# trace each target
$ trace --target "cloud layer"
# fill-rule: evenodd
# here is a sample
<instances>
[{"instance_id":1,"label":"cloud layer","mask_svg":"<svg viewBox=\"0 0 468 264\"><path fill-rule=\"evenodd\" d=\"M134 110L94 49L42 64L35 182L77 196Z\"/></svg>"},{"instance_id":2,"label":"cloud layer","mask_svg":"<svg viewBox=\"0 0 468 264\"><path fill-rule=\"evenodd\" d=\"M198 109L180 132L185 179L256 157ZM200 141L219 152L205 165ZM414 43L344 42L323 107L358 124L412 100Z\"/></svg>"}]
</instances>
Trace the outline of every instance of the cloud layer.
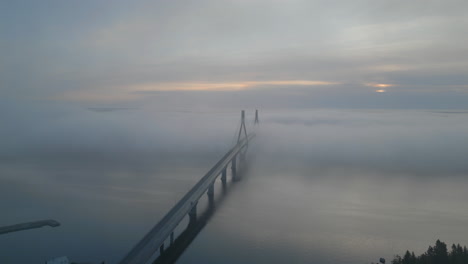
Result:
<instances>
[{"instance_id":1,"label":"cloud layer","mask_svg":"<svg viewBox=\"0 0 468 264\"><path fill-rule=\"evenodd\" d=\"M294 88L294 82L302 81L336 83L342 92L339 100L345 108L349 93L358 96L369 83L393 85L387 91L386 96L391 92L399 95L388 99L391 109L400 107L406 92L420 94L426 108L439 107L426 94L435 92L456 102L458 96L464 96L468 88L468 77L465 70L468 66L467 34L468 21L463 11L468 7L466 1L378 1L362 0L351 3L344 1L198 1L194 3L187 1L139 1L131 4L120 1L107 2L83 1L76 3L49 1L39 3L31 1L1 3L0 81L2 97L11 100L46 99L88 102L130 101L139 100L144 96L135 96L135 90L186 90L198 83L197 90L237 90L239 84L262 83L270 88L274 82L283 82L282 93ZM312 89L315 97L328 93ZM405 105L410 106L415 99L411 94ZM301 105L300 101L290 101L290 105Z\"/></svg>"}]
</instances>

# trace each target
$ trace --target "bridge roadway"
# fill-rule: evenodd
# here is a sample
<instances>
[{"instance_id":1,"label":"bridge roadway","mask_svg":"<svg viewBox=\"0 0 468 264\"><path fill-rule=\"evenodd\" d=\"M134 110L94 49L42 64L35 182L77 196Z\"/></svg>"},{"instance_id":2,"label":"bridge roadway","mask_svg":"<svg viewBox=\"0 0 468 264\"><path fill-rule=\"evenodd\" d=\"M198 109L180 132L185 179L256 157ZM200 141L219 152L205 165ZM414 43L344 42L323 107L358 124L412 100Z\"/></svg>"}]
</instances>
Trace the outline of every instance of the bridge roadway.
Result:
<instances>
[{"instance_id":1,"label":"bridge roadway","mask_svg":"<svg viewBox=\"0 0 468 264\"><path fill-rule=\"evenodd\" d=\"M218 161L192 189L165 215L160 222L156 224L130 252L121 260L120 264L142 264L147 262L154 254L154 253L164 245L164 241L170 236L172 241L172 235L174 230L186 215L190 213L192 209L196 209L197 202L200 198L214 183L216 179L227 167L231 161L235 160L242 149L247 146L249 141L256 136L252 133L243 139L224 155L222 159Z\"/></svg>"}]
</instances>

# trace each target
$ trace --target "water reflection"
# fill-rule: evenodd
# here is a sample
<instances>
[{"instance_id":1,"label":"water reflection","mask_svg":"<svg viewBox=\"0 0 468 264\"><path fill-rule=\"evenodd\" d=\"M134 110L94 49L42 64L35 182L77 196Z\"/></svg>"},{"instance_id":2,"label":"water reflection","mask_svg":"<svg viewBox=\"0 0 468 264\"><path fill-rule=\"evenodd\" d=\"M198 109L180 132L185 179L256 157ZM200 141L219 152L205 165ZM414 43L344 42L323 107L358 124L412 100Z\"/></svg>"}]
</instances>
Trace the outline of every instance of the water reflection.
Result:
<instances>
[{"instance_id":1,"label":"water reflection","mask_svg":"<svg viewBox=\"0 0 468 264\"><path fill-rule=\"evenodd\" d=\"M188 225L174 241L172 245L169 241L169 248L165 249L157 258L152 264L166 264L175 263L183 254L186 250L200 233L210 220L216 212L217 207L222 206L223 202L226 198L229 192L228 185L232 185L233 183L227 184L229 183L223 184L222 182L221 188L221 192L216 199L208 199L208 203L207 207L202 214L197 216L196 220L192 221L189 221Z\"/></svg>"},{"instance_id":2,"label":"water reflection","mask_svg":"<svg viewBox=\"0 0 468 264\"><path fill-rule=\"evenodd\" d=\"M230 180L229 182L227 173L223 174L224 180L221 175L216 179L212 195L207 194L207 199L205 203L203 203L203 199L199 199L197 207L205 207L201 215L197 215L196 210L194 215L190 217L186 228L180 233L174 241L173 238L169 238L169 242L162 246L156 259L152 264L164 264L175 263L183 254L215 214L218 207L221 207L228 195L235 186L235 184L249 176L250 162L246 157L247 151L246 149L243 153L242 158L238 160L236 169L235 171L231 170L230 176ZM216 183L221 186L216 187ZM168 248L164 247L168 244Z\"/></svg>"}]
</instances>

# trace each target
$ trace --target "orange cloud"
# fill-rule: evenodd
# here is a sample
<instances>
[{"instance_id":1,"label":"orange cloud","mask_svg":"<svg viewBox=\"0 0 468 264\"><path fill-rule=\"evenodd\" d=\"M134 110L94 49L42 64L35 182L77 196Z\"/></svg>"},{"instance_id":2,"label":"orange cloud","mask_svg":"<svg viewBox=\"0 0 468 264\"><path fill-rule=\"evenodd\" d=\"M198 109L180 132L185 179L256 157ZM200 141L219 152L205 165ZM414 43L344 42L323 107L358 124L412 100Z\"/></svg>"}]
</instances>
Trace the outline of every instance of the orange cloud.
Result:
<instances>
[{"instance_id":1,"label":"orange cloud","mask_svg":"<svg viewBox=\"0 0 468 264\"><path fill-rule=\"evenodd\" d=\"M77 101L122 101L135 99L141 96L140 92L177 91L235 91L247 89L251 87L262 86L286 85L295 86L317 86L339 84L337 83L322 81L296 80L289 80L285 81L256 81L234 82L186 82L164 83L152 83L118 86L106 86L95 89L84 89L64 92L48 99L56 100Z\"/></svg>"},{"instance_id":2,"label":"orange cloud","mask_svg":"<svg viewBox=\"0 0 468 264\"><path fill-rule=\"evenodd\" d=\"M307 86L331 85L338 84L334 82L320 81L298 80L287 80L285 81L256 81L234 82L215 83L207 82L195 82L173 83L160 83L139 85L131 87L131 90L136 91L227 91L244 90L248 88L253 87L267 85L273 86L276 85Z\"/></svg>"}]
</instances>

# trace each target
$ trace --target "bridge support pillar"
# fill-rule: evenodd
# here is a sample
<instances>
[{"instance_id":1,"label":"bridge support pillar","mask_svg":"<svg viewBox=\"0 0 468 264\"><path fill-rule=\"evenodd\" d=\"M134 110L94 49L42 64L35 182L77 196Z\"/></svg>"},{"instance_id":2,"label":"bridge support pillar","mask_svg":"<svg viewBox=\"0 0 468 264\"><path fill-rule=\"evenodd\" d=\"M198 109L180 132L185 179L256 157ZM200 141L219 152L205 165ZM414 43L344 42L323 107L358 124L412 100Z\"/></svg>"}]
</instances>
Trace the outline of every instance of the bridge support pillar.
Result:
<instances>
[{"instance_id":1,"label":"bridge support pillar","mask_svg":"<svg viewBox=\"0 0 468 264\"><path fill-rule=\"evenodd\" d=\"M214 199L214 183L215 182L211 183L209 187L207 192L208 198L210 203L212 203Z\"/></svg>"},{"instance_id":2,"label":"bridge support pillar","mask_svg":"<svg viewBox=\"0 0 468 264\"><path fill-rule=\"evenodd\" d=\"M195 223L197 219L197 202L196 202L191 209L189 213L189 225Z\"/></svg>"},{"instance_id":3,"label":"bridge support pillar","mask_svg":"<svg viewBox=\"0 0 468 264\"><path fill-rule=\"evenodd\" d=\"M222 170L222 174L221 179L223 187L225 187L227 182L227 169L226 167Z\"/></svg>"},{"instance_id":4,"label":"bridge support pillar","mask_svg":"<svg viewBox=\"0 0 468 264\"><path fill-rule=\"evenodd\" d=\"M237 154L232 160L232 164L231 168L232 172L232 177L233 181L237 181L238 180L237 177Z\"/></svg>"},{"instance_id":5,"label":"bridge support pillar","mask_svg":"<svg viewBox=\"0 0 468 264\"><path fill-rule=\"evenodd\" d=\"M164 247L164 242L160 247L160 254L161 256L164 252L165 248Z\"/></svg>"},{"instance_id":6,"label":"bridge support pillar","mask_svg":"<svg viewBox=\"0 0 468 264\"><path fill-rule=\"evenodd\" d=\"M239 161L241 162L241 166L244 162L245 164L246 158L246 153L241 152L240 154L240 158Z\"/></svg>"}]
</instances>

